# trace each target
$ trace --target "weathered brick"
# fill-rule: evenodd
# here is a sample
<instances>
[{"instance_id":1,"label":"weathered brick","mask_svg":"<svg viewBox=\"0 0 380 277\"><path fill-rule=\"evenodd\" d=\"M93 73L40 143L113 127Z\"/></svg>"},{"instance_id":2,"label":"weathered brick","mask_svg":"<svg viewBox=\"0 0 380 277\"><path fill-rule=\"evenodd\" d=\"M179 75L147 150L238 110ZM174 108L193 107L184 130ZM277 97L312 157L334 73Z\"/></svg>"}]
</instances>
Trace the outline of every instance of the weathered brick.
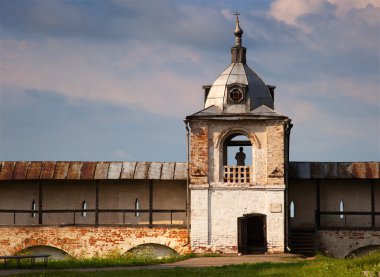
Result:
<instances>
[{"instance_id":1,"label":"weathered brick","mask_svg":"<svg viewBox=\"0 0 380 277\"><path fill-rule=\"evenodd\" d=\"M187 241L187 228L150 228L144 227L138 228L118 226L106 227L84 226L72 227L42 226L8 227L2 226L0 229L0 255L13 255L24 249L33 246L41 245L52 246L60 249L75 257L82 257L86 258L93 257L96 253L101 256L105 256L110 253L115 252L123 253L141 244L150 243L155 243L168 246L175 250L179 253L184 254L190 251L189 245L186 245Z\"/></svg>"}]
</instances>

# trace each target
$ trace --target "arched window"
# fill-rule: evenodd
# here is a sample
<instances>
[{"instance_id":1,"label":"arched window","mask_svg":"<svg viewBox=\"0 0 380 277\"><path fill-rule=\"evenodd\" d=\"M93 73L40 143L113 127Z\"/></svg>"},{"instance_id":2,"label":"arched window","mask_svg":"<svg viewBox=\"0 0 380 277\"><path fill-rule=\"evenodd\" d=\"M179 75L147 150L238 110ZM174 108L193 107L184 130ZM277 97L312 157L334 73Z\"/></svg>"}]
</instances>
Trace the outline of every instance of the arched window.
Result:
<instances>
[{"instance_id":1,"label":"arched window","mask_svg":"<svg viewBox=\"0 0 380 277\"><path fill-rule=\"evenodd\" d=\"M33 211L36 211L36 204L34 199L32 202L32 204L31 211L32 209L31 217L35 218L36 217L36 213Z\"/></svg>"},{"instance_id":2,"label":"arched window","mask_svg":"<svg viewBox=\"0 0 380 277\"><path fill-rule=\"evenodd\" d=\"M238 165L245 166L250 166L252 163L252 146L250 141L246 135L237 133L229 136L226 139L223 146L223 166L234 166ZM240 151L241 146L243 148L243 152L245 155L245 159L243 159L243 164L238 162L239 155L237 155Z\"/></svg>"},{"instance_id":3,"label":"arched window","mask_svg":"<svg viewBox=\"0 0 380 277\"><path fill-rule=\"evenodd\" d=\"M135 216L138 217L140 216L139 209L140 211L140 203L138 199L139 198L136 198L135 203Z\"/></svg>"},{"instance_id":4,"label":"arched window","mask_svg":"<svg viewBox=\"0 0 380 277\"><path fill-rule=\"evenodd\" d=\"M340 212L344 212L344 204L342 200L341 199L339 206L339 210ZM339 216L340 219L343 219L344 217L343 213L342 215L341 213Z\"/></svg>"},{"instance_id":5,"label":"arched window","mask_svg":"<svg viewBox=\"0 0 380 277\"><path fill-rule=\"evenodd\" d=\"M291 201L290 206L289 212L290 218L294 218L295 216L295 205L293 201Z\"/></svg>"},{"instance_id":6,"label":"arched window","mask_svg":"<svg viewBox=\"0 0 380 277\"><path fill-rule=\"evenodd\" d=\"M252 182L252 146L250 141L248 137L241 133L235 133L228 136L225 140L223 144L223 161L223 179L225 183L248 183Z\"/></svg>"},{"instance_id":7,"label":"arched window","mask_svg":"<svg viewBox=\"0 0 380 277\"><path fill-rule=\"evenodd\" d=\"M82 217L86 217L87 216L87 212L84 210L87 210L87 203L88 202L84 201L82 203Z\"/></svg>"}]
</instances>

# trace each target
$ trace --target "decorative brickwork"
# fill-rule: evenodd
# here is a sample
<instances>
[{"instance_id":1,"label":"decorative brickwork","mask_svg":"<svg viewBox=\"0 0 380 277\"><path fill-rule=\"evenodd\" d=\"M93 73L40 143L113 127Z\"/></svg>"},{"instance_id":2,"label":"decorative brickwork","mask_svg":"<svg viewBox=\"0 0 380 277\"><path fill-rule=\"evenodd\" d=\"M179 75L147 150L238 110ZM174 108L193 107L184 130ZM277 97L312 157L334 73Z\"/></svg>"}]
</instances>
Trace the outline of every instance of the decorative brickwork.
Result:
<instances>
[{"instance_id":1,"label":"decorative brickwork","mask_svg":"<svg viewBox=\"0 0 380 277\"><path fill-rule=\"evenodd\" d=\"M102 256L112 253L124 253L134 247L142 244L151 243L161 244L171 248L181 254L189 253L189 247L187 244L187 230L176 228L152 228L110 227L90 227L86 226L70 227L51 227L0 227L0 255L12 255L31 246L52 246L60 249L75 257L89 258L97 255Z\"/></svg>"}]
</instances>

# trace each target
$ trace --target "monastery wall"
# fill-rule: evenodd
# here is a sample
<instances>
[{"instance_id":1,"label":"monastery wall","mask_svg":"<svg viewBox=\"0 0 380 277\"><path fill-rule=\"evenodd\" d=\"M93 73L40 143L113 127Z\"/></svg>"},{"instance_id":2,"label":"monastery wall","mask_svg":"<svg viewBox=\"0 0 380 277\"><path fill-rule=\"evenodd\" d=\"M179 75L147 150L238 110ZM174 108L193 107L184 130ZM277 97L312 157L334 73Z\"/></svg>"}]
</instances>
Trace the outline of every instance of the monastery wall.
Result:
<instances>
[{"instance_id":1,"label":"monastery wall","mask_svg":"<svg viewBox=\"0 0 380 277\"><path fill-rule=\"evenodd\" d=\"M96 192L96 181L99 186L99 210L105 209L134 210L136 201L139 200L139 210L148 210L150 201L149 180L101 180L97 181L81 180L19 180L17 181L0 181L0 209L11 210L32 210L32 204L34 200L36 212L12 213L0 213L0 225L37 225L39 221L39 182L42 188L42 210L82 210L84 200L88 210L85 215L80 211L75 212L75 222L73 212L44 212L42 216L42 224L47 225L82 224L95 224ZM186 210L186 181L181 180L151 180L152 190L152 210ZM140 212L137 217L135 213L117 212L99 212L99 224L149 224L149 212ZM153 224L186 224L186 212L174 213L153 213Z\"/></svg>"},{"instance_id":2,"label":"monastery wall","mask_svg":"<svg viewBox=\"0 0 380 277\"><path fill-rule=\"evenodd\" d=\"M62 227L47 226L39 227L16 227L12 226L6 227L2 226L0 229L0 255L14 255L22 250L32 246L48 246L55 247L64 251L73 257L90 258L96 256L106 256L113 253L124 253L136 246L149 243L164 245L173 249L181 254L185 254L189 252L189 247L187 244L187 232L186 228L149 228L145 227L139 228L123 227L119 226L105 227L78 226Z\"/></svg>"},{"instance_id":3,"label":"monastery wall","mask_svg":"<svg viewBox=\"0 0 380 277\"><path fill-rule=\"evenodd\" d=\"M354 251L361 248L371 246L375 246L380 247L380 230L373 231L367 230L324 230L318 232L319 244L320 249L326 251L331 255L335 257L341 258L345 257Z\"/></svg>"},{"instance_id":4,"label":"monastery wall","mask_svg":"<svg viewBox=\"0 0 380 277\"><path fill-rule=\"evenodd\" d=\"M294 218L289 219L292 228L299 228L314 227L315 221L315 211L317 208L317 182L319 183L320 189L320 211L339 211L341 200L343 204L343 210L347 212L371 212L371 184L373 181L374 187L374 194L375 210L380 211L380 180L362 179L322 179L318 180L314 179L290 179L289 184L289 205L293 200L295 207L295 213ZM347 215L342 218L338 215L323 215L321 218L321 226L348 227L371 227L371 215ZM375 221L375 227L380 227L380 216L376 216Z\"/></svg>"}]
</instances>

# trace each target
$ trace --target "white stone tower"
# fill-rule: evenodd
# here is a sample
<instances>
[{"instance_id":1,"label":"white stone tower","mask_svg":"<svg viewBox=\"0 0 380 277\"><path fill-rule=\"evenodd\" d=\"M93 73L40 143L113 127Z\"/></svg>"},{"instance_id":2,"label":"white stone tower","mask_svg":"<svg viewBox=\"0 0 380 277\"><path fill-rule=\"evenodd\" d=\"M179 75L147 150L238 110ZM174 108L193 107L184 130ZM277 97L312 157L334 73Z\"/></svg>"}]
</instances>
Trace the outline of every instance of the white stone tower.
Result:
<instances>
[{"instance_id":1,"label":"white stone tower","mask_svg":"<svg viewBox=\"0 0 380 277\"><path fill-rule=\"evenodd\" d=\"M238 14L236 14L235 45L231 49L231 63L227 68L214 82L211 86L204 86L205 94L205 105L203 110L186 117L190 127L190 184L191 206L191 247L194 252L214 251L228 253L283 252L285 247L286 228L285 211L286 166L288 161L288 145L291 122L289 118L274 111L274 86L266 85L263 81L246 63L246 49L242 45L242 30L239 24Z\"/></svg>"}]
</instances>

